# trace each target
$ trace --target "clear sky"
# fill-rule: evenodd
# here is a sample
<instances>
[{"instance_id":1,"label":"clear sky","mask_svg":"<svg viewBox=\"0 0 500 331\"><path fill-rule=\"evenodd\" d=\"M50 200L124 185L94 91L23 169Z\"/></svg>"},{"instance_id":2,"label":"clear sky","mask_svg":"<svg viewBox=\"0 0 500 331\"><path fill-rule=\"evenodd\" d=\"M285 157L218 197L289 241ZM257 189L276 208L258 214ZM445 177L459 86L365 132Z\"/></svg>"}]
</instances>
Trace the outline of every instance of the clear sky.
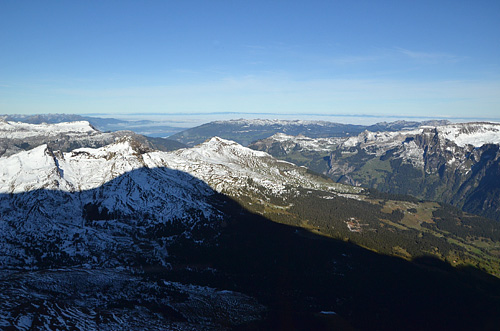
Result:
<instances>
[{"instance_id":1,"label":"clear sky","mask_svg":"<svg viewBox=\"0 0 500 331\"><path fill-rule=\"evenodd\" d=\"M443 0L395 1L271 1L206 0L202 1L17 1L1 0L0 5L0 113L103 113L107 114L148 113L193 113L236 112L247 113L400 116L418 115L431 117L500 118L500 1Z\"/></svg>"}]
</instances>

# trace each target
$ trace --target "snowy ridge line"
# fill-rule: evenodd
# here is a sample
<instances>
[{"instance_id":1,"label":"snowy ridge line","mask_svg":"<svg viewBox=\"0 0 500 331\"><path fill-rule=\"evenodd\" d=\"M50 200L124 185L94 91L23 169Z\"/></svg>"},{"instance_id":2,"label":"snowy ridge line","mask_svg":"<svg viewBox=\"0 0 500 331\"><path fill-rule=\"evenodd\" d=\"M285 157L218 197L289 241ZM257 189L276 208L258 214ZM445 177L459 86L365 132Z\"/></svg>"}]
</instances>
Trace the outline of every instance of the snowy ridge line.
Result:
<instances>
[{"instance_id":1,"label":"snowy ridge line","mask_svg":"<svg viewBox=\"0 0 500 331\"><path fill-rule=\"evenodd\" d=\"M19 139L41 135L47 135L52 136L63 133L68 134L74 133L79 134L94 134L100 132L92 127L88 121L66 122L51 124L31 124L19 122L10 122L0 120L0 138Z\"/></svg>"},{"instance_id":2,"label":"snowy ridge line","mask_svg":"<svg viewBox=\"0 0 500 331\"><path fill-rule=\"evenodd\" d=\"M398 145L409 136L417 135L422 133L424 129L415 129L417 130L401 131L397 131L393 132L387 131L377 132L365 131L354 137L350 137L345 139L342 144L345 147L353 147L357 145L362 144L365 146L369 145L380 144Z\"/></svg>"},{"instance_id":3,"label":"snowy ridge line","mask_svg":"<svg viewBox=\"0 0 500 331\"><path fill-rule=\"evenodd\" d=\"M283 148L287 151L291 150L297 146L300 146L301 149L315 151L330 151L336 146L348 138L311 138L306 136L300 135L295 136L282 133L277 133L272 136L268 138L261 140L262 143L271 142L271 143L276 141L281 143ZM257 145L259 144L257 141Z\"/></svg>"},{"instance_id":4,"label":"snowy ridge line","mask_svg":"<svg viewBox=\"0 0 500 331\"><path fill-rule=\"evenodd\" d=\"M8 157L0 158L0 193L18 193L41 189L73 192L97 188L119 176L131 171L142 168L166 168L184 172L208 184L217 192L236 192L248 187L248 180L276 195L283 192L287 184L297 185L317 189L327 184L313 181L304 170L294 165L280 162L264 152L255 151L228 140L215 137L195 147L169 152L156 151L144 153L138 152L132 139L124 139L101 148L82 148L64 153L51 151L45 144L28 151L24 151ZM339 186L331 183L332 187Z\"/></svg>"},{"instance_id":5,"label":"snowy ridge line","mask_svg":"<svg viewBox=\"0 0 500 331\"><path fill-rule=\"evenodd\" d=\"M472 145L476 147L480 147L485 144L500 144L500 124L475 122L477 123L472 123L454 124L445 126L441 126L436 128L439 134L445 138L456 143L458 146L463 147L466 145Z\"/></svg>"},{"instance_id":6,"label":"snowy ridge line","mask_svg":"<svg viewBox=\"0 0 500 331\"><path fill-rule=\"evenodd\" d=\"M410 136L423 135L421 134L432 135L437 133L439 138L448 140L461 147L465 147L467 145L471 145L475 147L480 147L485 144L500 144L500 124L476 122L474 123L465 123L451 124L443 126L422 126L417 129L397 131L393 132L387 131L377 132L365 131L357 136L345 139L344 146L349 147L361 144L395 143L405 139Z\"/></svg>"},{"instance_id":7,"label":"snowy ridge line","mask_svg":"<svg viewBox=\"0 0 500 331\"><path fill-rule=\"evenodd\" d=\"M486 144L500 144L500 124L492 123L460 123L437 126L423 125L418 128L409 129L405 129L398 131L370 131L366 130L358 135L350 137L320 138L312 138L300 135L295 136L282 133L277 133L256 143L258 145L266 144L270 147L273 142L279 142L281 147L287 152L299 146L302 150L321 151L334 151L337 147L346 150L359 146L364 149L370 154L374 153L383 154L386 150L402 146L407 150L409 158L413 159L418 158L415 149L418 147L413 142L404 142L409 138L414 138L418 136L432 136L436 135L443 145L447 140L454 143L460 147L464 147L468 145L475 147L480 147Z\"/></svg>"},{"instance_id":8,"label":"snowy ridge line","mask_svg":"<svg viewBox=\"0 0 500 331\"><path fill-rule=\"evenodd\" d=\"M298 120L291 120L269 119L235 119L231 120L214 121L211 123L220 124L224 124L247 125L275 125L292 126L307 125L330 126L338 126L339 124L337 123L325 121Z\"/></svg>"}]
</instances>

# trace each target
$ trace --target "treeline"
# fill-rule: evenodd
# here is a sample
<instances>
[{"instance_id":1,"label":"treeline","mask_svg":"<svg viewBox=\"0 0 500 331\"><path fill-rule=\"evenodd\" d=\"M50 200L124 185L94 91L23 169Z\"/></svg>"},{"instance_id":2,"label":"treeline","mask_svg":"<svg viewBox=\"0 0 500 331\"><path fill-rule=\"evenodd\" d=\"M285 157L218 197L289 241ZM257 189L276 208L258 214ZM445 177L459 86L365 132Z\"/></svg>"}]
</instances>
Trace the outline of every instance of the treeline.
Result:
<instances>
[{"instance_id":1,"label":"treeline","mask_svg":"<svg viewBox=\"0 0 500 331\"><path fill-rule=\"evenodd\" d=\"M446 204L440 204L442 207L433 212L435 226L440 230L448 232L456 236L466 239L474 236L476 239L483 238L487 238L493 241L500 241L500 223L494 220L470 214L466 214L457 208Z\"/></svg>"},{"instance_id":2,"label":"treeline","mask_svg":"<svg viewBox=\"0 0 500 331\"><path fill-rule=\"evenodd\" d=\"M376 189L370 188L369 187L366 191L372 199L392 200L405 201L407 202L418 203L423 201L411 195L400 194L390 193L380 191Z\"/></svg>"},{"instance_id":3,"label":"treeline","mask_svg":"<svg viewBox=\"0 0 500 331\"><path fill-rule=\"evenodd\" d=\"M309 226L319 232L334 238L351 242L384 254L393 255L396 248L402 248L413 257L429 254L444 256L448 255L450 251L459 251L463 248L450 243L446 239L412 229L400 229L387 224L384 220L394 223L400 222L404 216L404 211L397 209L390 213L382 212L382 205L336 196L324 198L325 192L308 191L304 190L298 194L290 197L286 200L292 205L287 212L265 215L278 222L298 226L300 221L306 221ZM352 222L356 225L360 232L352 231L347 226L347 222Z\"/></svg>"}]
</instances>

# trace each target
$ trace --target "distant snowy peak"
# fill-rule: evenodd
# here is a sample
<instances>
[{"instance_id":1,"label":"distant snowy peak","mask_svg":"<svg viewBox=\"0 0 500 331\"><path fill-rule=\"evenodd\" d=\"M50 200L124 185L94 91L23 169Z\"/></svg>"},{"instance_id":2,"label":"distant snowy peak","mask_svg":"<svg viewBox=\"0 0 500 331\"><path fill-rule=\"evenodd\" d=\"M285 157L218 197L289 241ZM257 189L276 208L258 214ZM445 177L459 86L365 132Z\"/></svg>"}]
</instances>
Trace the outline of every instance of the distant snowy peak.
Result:
<instances>
[{"instance_id":1,"label":"distant snowy peak","mask_svg":"<svg viewBox=\"0 0 500 331\"><path fill-rule=\"evenodd\" d=\"M41 135L48 135L52 136L63 133L66 134L92 134L100 132L91 126L89 122L85 121L59 123L55 124L31 124L19 122L9 122L0 120L0 138L21 139Z\"/></svg>"},{"instance_id":2,"label":"distant snowy peak","mask_svg":"<svg viewBox=\"0 0 500 331\"><path fill-rule=\"evenodd\" d=\"M277 133L272 136L268 138L275 141L280 141L280 142L292 140L300 136L287 135L289 134L281 133Z\"/></svg>"},{"instance_id":3,"label":"distant snowy peak","mask_svg":"<svg viewBox=\"0 0 500 331\"><path fill-rule=\"evenodd\" d=\"M475 147L480 147L485 144L500 144L500 124L490 123L463 123L459 124L455 124L444 126L438 126L436 129L439 135L446 139L452 141L456 144L461 147L468 145L472 145Z\"/></svg>"},{"instance_id":4,"label":"distant snowy peak","mask_svg":"<svg viewBox=\"0 0 500 331\"><path fill-rule=\"evenodd\" d=\"M160 138L152 138L143 136L130 131L101 132L93 127L89 122L81 121L67 123L47 124L33 124L4 121L0 119L0 157L6 157L20 152L20 151L32 149L43 144L47 144L51 149L66 152L81 148L99 148L119 141L128 140L134 144L134 147L138 153L143 153L154 150L161 150L163 151L174 150L184 147L181 143Z\"/></svg>"},{"instance_id":5,"label":"distant snowy peak","mask_svg":"<svg viewBox=\"0 0 500 331\"><path fill-rule=\"evenodd\" d=\"M372 132L383 131L394 131L413 130L419 127L424 126L434 126L432 127L448 125L452 123L447 120L429 120L420 122L416 121L397 120L392 122L379 122L373 125L367 127L367 130Z\"/></svg>"},{"instance_id":6,"label":"distant snowy peak","mask_svg":"<svg viewBox=\"0 0 500 331\"><path fill-rule=\"evenodd\" d=\"M233 141L225 139L218 137L213 137L203 143L192 148L188 150L212 157L216 158L221 157L227 160L245 157L270 157L270 155L264 152L255 151L245 147Z\"/></svg>"},{"instance_id":7,"label":"distant snowy peak","mask_svg":"<svg viewBox=\"0 0 500 331\"><path fill-rule=\"evenodd\" d=\"M440 126L422 126L417 129L397 131L392 132L386 131L377 132L365 131L357 136L345 139L343 145L347 147L359 145L365 146L375 144L386 144L390 145L397 144L403 141L408 137L420 135L434 136L435 134L443 142L448 141L452 142L461 147L465 147L467 145L471 145L475 147L480 147L485 144L500 144L500 124L490 123L459 123Z\"/></svg>"},{"instance_id":8,"label":"distant snowy peak","mask_svg":"<svg viewBox=\"0 0 500 331\"><path fill-rule=\"evenodd\" d=\"M289 141L303 142L308 141L337 141L340 139L338 138L313 138L302 135L298 135L296 136L290 135L283 133L277 133L270 137L269 138L269 139L282 142Z\"/></svg>"},{"instance_id":9,"label":"distant snowy peak","mask_svg":"<svg viewBox=\"0 0 500 331\"><path fill-rule=\"evenodd\" d=\"M330 150L346 139L347 138L340 138L336 137L332 138L312 138L301 135L295 136L285 134L281 133L278 133L268 138L255 143L254 145L265 144L272 144L275 142L279 142L284 150L288 151L295 148L299 148L303 150L320 151L328 151Z\"/></svg>"},{"instance_id":10,"label":"distant snowy peak","mask_svg":"<svg viewBox=\"0 0 500 331\"><path fill-rule=\"evenodd\" d=\"M399 144L403 141L409 136L420 134L422 132L421 128L416 130L394 131L395 132L387 131L377 132L365 131L354 137L347 138L342 144L345 147L352 147L358 145L365 146L374 145L372 144L392 145Z\"/></svg>"}]
</instances>

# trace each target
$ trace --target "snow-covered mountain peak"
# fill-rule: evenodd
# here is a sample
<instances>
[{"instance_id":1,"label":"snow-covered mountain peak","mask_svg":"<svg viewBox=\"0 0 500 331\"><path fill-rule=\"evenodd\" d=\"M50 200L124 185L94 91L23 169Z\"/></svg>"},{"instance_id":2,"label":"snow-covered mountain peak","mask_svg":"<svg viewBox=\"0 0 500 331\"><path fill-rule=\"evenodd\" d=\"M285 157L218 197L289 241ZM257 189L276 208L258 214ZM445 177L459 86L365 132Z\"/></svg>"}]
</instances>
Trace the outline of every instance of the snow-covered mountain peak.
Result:
<instances>
[{"instance_id":1,"label":"snow-covered mountain peak","mask_svg":"<svg viewBox=\"0 0 500 331\"><path fill-rule=\"evenodd\" d=\"M119 141L101 148L81 148L66 153L54 152L45 144L28 151L23 151L12 156L0 158L0 193L16 193L42 189L69 191L77 191L93 189L127 172L144 167L144 162L133 141L126 139L120 139Z\"/></svg>"},{"instance_id":2,"label":"snow-covered mountain peak","mask_svg":"<svg viewBox=\"0 0 500 331\"><path fill-rule=\"evenodd\" d=\"M88 121L66 122L54 124L33 124L18 122L9 122L1 120L0 123L0 138L20 139L40 135L48 135L52 136L63 133L71 135L72 134L92 134L100 132L92 127Z\"/></svg>"},{"instance_id":3,"label":"snow-covered mountain peak","mask_svg":"<svg viewBox=\"0 0 500 331\"><path fill-rule=\"evenodd\" d=\"M490 123L482 123L478 122L476 123L462 123L436 127L438 134L444 138L454 142L459 146L463 147L466 145L472 145L475 147L480 147L485 144L500 144L500 124Z\"/></svg>"},{"instance_id":4,"label":"snow-covered mountain peak","mask_svg":"<svg viewBox=\"0 0 500 331\"><path fill-rule=\"evenodd\" d=\"M277 133L268 138L277 141L284 142L282 141L287 141L295 138L299 136L296 136L290 135L283 133Z\"/></svg>"},{"instance_id":5,"label":"snow-covered mountain peak","mask_svg":"<svg viewBox=\"0 0 500 331\"><path fill-rule=\"evenodd\" d=\"M262 145L266 145L270 147L277 142L279 143L281 147L284 151L288 152L292 150L303 150L326 151L330 150L347 138L339 138L335 137L327 138L311 138L300 134L295 136L282 133L278 133L266 139L261 140L252 144L257 150L262 150Z\"/></svg>"},{"instance_id":6,"label":"snow-covered mountain peak","mask_svg":"<svg viewBox=\"0 0 500 331\"><path fill-rule=\"evenodd\" d=\"M135 170L146 168L150 169L164 168L187 173L205 182L217 191L231 190L237 191L246 189L248 178L252 178L257 184L276 192L282 191L287 181L300 182L303 187L315 187L315 183L308 183L309 179L298 169L272 158L269 154L244 147L232 141L215 137L195 147L171 152L138 152L136 142L131 139L121 139L112 144L99 148L80 148L67 153L53 152L44 144L32 150L16 154L9 157L0 158L0 192L5 193L25 192L41 188L74 192L95 189L119 177Z\"/></svg>"},{"instance_id":7,"label":"snow-covered mountain peak","mask_svg":"<svg viewBox=\"0 0 500 331\"><path fill-rule=\"evenodd\" d=\"M67 188L62 179L58 170L56 158L47 145L42 145L28 151L24 151L7 158L0 158L0 193L17 193L30 191L40 189L54 189Z\"/></svg>"},{"instance_id":8,"label":"snow-covered mountain peak","mask_svg":"<svg viewBox=\"0 0 500 331\"><path fill-rule=\"evenodd\" d=\"M180 150L179 153L184 155L191 154L198 154L201 159L207 159L225 161L236 161L238 162L246 160L250 158L255 158L270 157L270 155L264 152L255 151L251 149L244 147L236 142L218 137L212 137L212 138L199 145L189 149Z\"/></svg>"},{"instance_id":9,"label":"snow-covered mountain peak","mask_svg":"<svg viewBox=\"0 0 500 331\"><path fill-rule=\"evenodd\" d=\"M364 146L372 144L389 144L391 145L400 143L408 137L419 135L423 135L431 137L435 135L443 142L450 141L461 147L468 145L476 147L480 147L485 144L500 144L500 124L488 123L459 123L439 126L434 126L424 125L412 130L372 132L366 130L357 136L348 138L344 143L344 146L349 147L360 144Z\"/></svg>"},{"instance_id":10,"label":"snow-covered mountain peak","mask_svg":"<svg viewBox=\"0 0 500 331\"><path fill-rule=\"evenodd\" d=\"M119 156L124 157L134 156L146 153L153 151L139 142L132 137L128 136L123 137L116 138L114 142L110 144L97 149L93 148L81 148L73 150L71 155L75 156L83 154L91 154L95 158L106 158L108 159Z\"/></svg>"},{"instance_id":11,"label":"snow-covered mountain peak","mask_svg":"<svg viewBox=\"0 0 500 331\"><path fill-rule=\"evenodd\" d=\"M221 138L217 136L215 136L211 138L206 140L202 145L207 146L232 146L239 145L239 144L231 140Z\"/></svg>"},{"instance_id":12,"label":"snow-covered mountain peak","mask_svg":"<svg viewBox=\"0 0 500 331\"><path fill-rule=\"evenodd\" d=\"M81 148L73 150L69 155L74 158L83 157L81 156L90 157L96 159L100 158L109 159L116 157L124 157L135 154L133 148L130 143L125 141L113 143L108 145L97 149L91 148Z\"/></svg>"},{"instance_id":13,"label":"snow-covered mountain peak","mask_svg":"<svg viewBox=\"0 0 500 331\"><path fill-rule=\"evenodd\" d=\"M405 131L398 131L392 132L393 131L372 132L366 130L357 136L351 137L345 140L342 144L345 147L353 147L359 145L363 147L374 145L390 147L399 145L409 136L417 134L422 131L418 128L417 130Z\"/></svg>"}]
</instances>

